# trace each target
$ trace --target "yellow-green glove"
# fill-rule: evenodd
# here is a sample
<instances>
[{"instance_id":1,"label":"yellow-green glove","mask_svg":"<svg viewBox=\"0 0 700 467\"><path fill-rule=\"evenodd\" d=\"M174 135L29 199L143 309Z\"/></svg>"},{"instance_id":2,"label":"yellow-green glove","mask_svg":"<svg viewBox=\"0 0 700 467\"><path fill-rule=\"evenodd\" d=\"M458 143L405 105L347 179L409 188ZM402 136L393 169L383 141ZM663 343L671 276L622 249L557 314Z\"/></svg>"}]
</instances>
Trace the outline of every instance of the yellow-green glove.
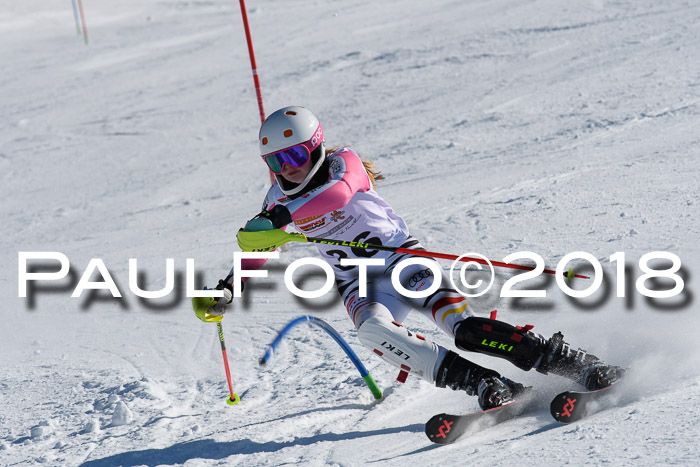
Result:
<instances>
[{"instance_id":1,"label":"yellow-green glove","mask_svg":"<svg viewBox=\"0 0 700 467\"><path fill-rule=\"evenodd\" d=\"M224 296L219 298L211 297L196 297L192 298L192 305L196 315L202 322L219 322L223 319L223 315L226 311L226 307L232 300L232 293L230 288L223 288Z\"/></svg>"},{"instance_id":2,"label":"yellow-green glove","mask_svg":"<svg viewBox=\"0 0 700 467\"><path fill-rule=\"evenodd\" d=\"M283 244L293 240L306 242L306 236L296 233L287 233L281 229L277 229L260 231L248 231L240 228L237 235L238 244L242 251L247 252L252 252L256 251L263 252L274 250Z\"/></svg>"}]
</instances>

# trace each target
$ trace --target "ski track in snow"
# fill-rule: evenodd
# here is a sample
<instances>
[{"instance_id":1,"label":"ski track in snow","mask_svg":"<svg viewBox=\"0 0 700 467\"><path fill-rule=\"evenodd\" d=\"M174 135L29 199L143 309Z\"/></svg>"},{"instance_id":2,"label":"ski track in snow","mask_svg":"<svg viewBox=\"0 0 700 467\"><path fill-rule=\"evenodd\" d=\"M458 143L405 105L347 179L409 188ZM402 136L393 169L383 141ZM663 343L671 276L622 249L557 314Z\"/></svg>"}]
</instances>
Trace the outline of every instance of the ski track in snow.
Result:
<instances>
[{"instance_id":1,"label":"ski track in snow","mask_svg":"<svg viewBox=\"0 0 700 467\"><path fill-rule=\"evenodd\" d=\"M238 406L226 406L227 387L215 327L197 322L184 295L186 258L195 258L199 283L211 285L228 271L237 228L258 211L268 183L264 168L257 160L258 114L238 5L212 1L85 3L90 46L76 36L71 8L66 2L29 0L8 5L0 15L0 130L1 239L3 318L0 327L0 465L388 465L541 464L698 465L697 435L700 353L695 343L700 320L696 311L698 246L700 77L699 4L686 1L590 1L566 4L552 0L480 2L258 1L248 5L266 111L292 104L306 105L322 118L328 144L351 144L388 176L378 189L429 250L459 253L473 251L498 260L515 251L534 251L552 268L567 252L585 251L602 261L605 279L601 290L588 299L572 300L559 291L552 277L527 281L527 288L547 290L547 299L503 299L497 291L512 274L498 270L495 289L471 303L480 314L498 308L500 318L518 324L533 323L546 336L561 329L571 343L633 370L607 409L569 427L552 422L546 407L446 446L432 445L423 434L423 423L436 412L477 410L475 398L436 388L411 376L405 384L395 382L396 372L363 349L336 295L311 302L295 298L278 283L287 264L315 250L296 243L269 269L271 278L249 286L223 322ZM683 296L664 301L645 299L633 288L641 255L658 249L680 255L686 287ZM17 251L60 251L71 259L71 277L55 286L40 285L33 300L17 299ZM332 324L357 352L386 395L377 403L343 352L320 329L302 324L291 331L265 368L256 363L282 326L301 314L312 314ZM125 298L117 301L102 293L69 298L90 257L102 258ZM137 256L142 289L162 288L164 258L175 258L178 294L157 303L140 300L128 291L128 261ZM470 354L472 360L552 393L572 387L563 379L522 372L506 362ZM608 257L625 251L628 271L626 298L616 298L616 269ZM404 325L444 346L454 346L431 325L411 315ZM321 284L312 274L308 287Z\"/></svg>"}]
</instances>

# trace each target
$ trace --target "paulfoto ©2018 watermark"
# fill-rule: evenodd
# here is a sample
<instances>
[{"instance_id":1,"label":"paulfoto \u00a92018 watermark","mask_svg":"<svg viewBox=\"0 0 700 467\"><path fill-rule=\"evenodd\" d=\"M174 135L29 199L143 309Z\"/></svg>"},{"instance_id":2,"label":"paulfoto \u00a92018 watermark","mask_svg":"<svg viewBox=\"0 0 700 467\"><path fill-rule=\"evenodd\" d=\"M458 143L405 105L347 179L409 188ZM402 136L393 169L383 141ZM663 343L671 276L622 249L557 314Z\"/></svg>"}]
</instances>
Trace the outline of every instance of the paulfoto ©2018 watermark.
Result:
<instances>
[{"instance_id":1,"label":"paulfoto \u00a92018 watermark","mask_svg":"<svg viewBox=\"0 0 700 467\"><path fill-rule=\"evenodd\" d=\"M548 292L543 289L515 289L514 285L537 277L546 272L554 274L559 289L568 296L575 298L589 297L598 291L603 281L604 272L600 261L591 254L581 251L571 252L560 259L555 271L546 270L543 258L536 253L526 251L509 254L499 263L518 264L514 261L528 260L535 263L535 267L528 267L526 272L513 276L503 283L499 295L505 298L545 298ZM672 298L682 293L685 286L684 280L678 273L681 268L681 260L677 254L663 251L654 251L643 255L639 260L638 267L642 274L636 278L635 287L638 293L649 298ZM428 258L410 257L399 262L391 271L391 282L397 292L408 298L426 298L442 286L442 268L437 262ZM320 258L308 257L296 260L287 266L284 273L284 283L288 290L297 297L308 299L323 297L334 287L335 275L330 264ZM452 263L448 277L453 288L465 297L477 297L486 293L492 288L495 276L494 266L490 260L477 253L465 253ZM18 297L26 297L29 282L48 281L60 281L68 275L71 266L68 258L63 252L18 252ZM122 294L103 260L99 258L91 258L70 297L79 298L85 290L108 290L114 298L121 298ZM139 298L158 299L166 297L172 293L175 287L175 259L166 258L165 286L159 290L149 291L141 289L138 284L138 262L136 258L129 258L129 291ZM279 259L279 252L233 252L233 297L240 297L242 292L241 279L245 277L268 277L268 270L246 270L241 267L243 259ZM400 274L406 267L417 264L425 267L426 277L433 276L433 282L426 290L408 290L399 281ZM294 272L304 266L313 266L321 269L326 277L325 285L315 290L302 290L294 283ZM351 259L343 258L340 262L340 266L358 267L359 295L367 297L367 276L369 268L385 266L384 259L361 258ZM610 264L615 264L616 296L622 298L626 295L628 276L624 252L617 252L609 257ZM222 297L222 290L195 290L195 260L189 257L186 261L186 297ZM593 269L593 277L579 276L590 280L583 289L575 289L570 286L570 280L573 276L568 264L581 259ZM31 272L29 263L34 261L55 262L61 267L57 272ZM488 266L489 281L481 279L471 283L467 278L467 271L484 271L483 265ZM647 287L647 281L666 279L674 284L671 289L655 290ZM663 269L652 268L650 263L657 260L670 261L670 267ZM96 271L101 275L102 281L91 280ZM459 265L458 282L454 280L455 270Z\"/></svg>"}]
</instances>

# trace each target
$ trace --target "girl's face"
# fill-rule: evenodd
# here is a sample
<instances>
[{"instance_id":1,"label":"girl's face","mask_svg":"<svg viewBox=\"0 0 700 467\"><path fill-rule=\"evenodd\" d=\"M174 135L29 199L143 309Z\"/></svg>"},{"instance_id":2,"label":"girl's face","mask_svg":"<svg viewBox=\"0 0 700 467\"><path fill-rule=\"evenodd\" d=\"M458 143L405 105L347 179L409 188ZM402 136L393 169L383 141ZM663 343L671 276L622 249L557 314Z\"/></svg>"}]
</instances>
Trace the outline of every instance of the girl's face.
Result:
<instances>
[{"instance_id":1,"label":"girl's face","mask_svg":"<svg viewBox=\"0 0 700 467\"><path fill-rule=\"evenodd\" d=\"M282 177L283 177L290 182L295 183L301 183L309 173L312 167L310 158L308 162L301 167L293 167L289 164L285 164L285 165L281 173Z\"/></svg>"}]
</instances>

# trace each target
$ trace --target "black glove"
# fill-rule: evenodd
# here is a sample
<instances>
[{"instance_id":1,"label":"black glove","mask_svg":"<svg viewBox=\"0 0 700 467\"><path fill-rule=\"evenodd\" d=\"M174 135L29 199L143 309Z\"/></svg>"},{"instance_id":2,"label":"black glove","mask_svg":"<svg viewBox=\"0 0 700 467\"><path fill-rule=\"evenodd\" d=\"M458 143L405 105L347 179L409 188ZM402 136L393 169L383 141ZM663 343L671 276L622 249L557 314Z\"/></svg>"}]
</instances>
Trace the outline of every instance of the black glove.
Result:
<instances>
[{"instance_id":1,"label":"black glove","mask_svg":"<svg viewBox=\"0 0 700 467\"><path fill-rule=\"evenodd\" d=\"M252 219L247 222L243 230L251 232L278 229L291 223L292 221L291 215L286 207L282 205L276 205L270 210L264 210Z\"/></svg>"}]
</instances>

